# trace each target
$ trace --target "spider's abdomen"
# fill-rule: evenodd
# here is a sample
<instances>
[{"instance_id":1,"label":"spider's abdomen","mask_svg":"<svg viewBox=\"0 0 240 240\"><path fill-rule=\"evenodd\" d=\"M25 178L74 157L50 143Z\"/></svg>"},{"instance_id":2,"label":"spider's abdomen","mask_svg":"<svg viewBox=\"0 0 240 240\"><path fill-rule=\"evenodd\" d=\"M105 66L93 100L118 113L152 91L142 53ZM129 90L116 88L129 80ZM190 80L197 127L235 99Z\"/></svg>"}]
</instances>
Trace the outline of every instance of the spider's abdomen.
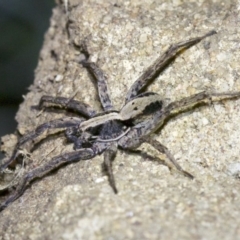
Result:
<instances>
[{"instance_id":1,"label":"spider's abdomen","mask_svg":"<svg viewBox=\"0 0 240 240\"><path fill-rule=\"evenodd\" d=\"M127 120L146 115L149 115L154 113L157 111L162 109L163 102L161 98L157 93L147 92L137 96L137 97L131 100L125 105L124 105L119 114L123 120Z\"/></svg>"}]
</instances>

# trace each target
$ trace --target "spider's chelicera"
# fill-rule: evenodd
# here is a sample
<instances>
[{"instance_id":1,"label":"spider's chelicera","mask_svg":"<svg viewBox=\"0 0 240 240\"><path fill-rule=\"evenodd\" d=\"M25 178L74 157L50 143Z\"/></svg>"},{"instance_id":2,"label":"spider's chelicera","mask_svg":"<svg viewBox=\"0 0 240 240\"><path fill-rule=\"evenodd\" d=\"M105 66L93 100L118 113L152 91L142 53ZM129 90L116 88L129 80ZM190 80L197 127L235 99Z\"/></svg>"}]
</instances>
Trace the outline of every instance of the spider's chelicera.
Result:
<instances>
[{"instance_id":1,"label":"spider's chelicera","mask_svg":"<svg viewBox=\"0 0 240 240\"><path fill-rule=\"evenodd\" d=\"M118 148L125 150L132 150L138 147L144 142L150 144L158 151L165 155L169 161L166 163L170 169L174 169L190 178L194 178L191 174L183 170L165 146L153 138L152 134L174 113L184 110L206 101L220 101L218 100L240 97L240 92L211 93L204 91L171 103L165 104L157 93L142 91L161 70L183 50L188 48L198 43L205 38L217 33L214 31L210 31L205 35L171 45L164 54L157 59L133 84L129 90L126 96L124 105L120 111L115 110L111 101L107 87L106 78L103 72L97 64L89 61L89 54L85 40L81 46L81 50L85 55L87 59L80 63L87 68L96 79L100 101L103 109L103 113L98 113L91 107L84 103L75 100L62 97L43 96L40 101L39 106L44 107L51 105L56 105L75 112L86 118L67 117L47 122L39 126L33 131L23 136L19 141L10 159L0 165L0 171L3 172L21 153L20 148L23 148L25 143L38 137L45 131L49 129L64 128L66 137L74 146L74 150L55 157L48 162L26 173L18 184L13 194L4 201L0 206L0 210L2 210L22 195L28 185L32 180L42 177L51 171L66 163L70 163L82 160L91 159L100 154L104 153L104 167L108 175L110 184L116 194L117 191L112 170L112 162L116 154Z\"/></svg>"}]
</instances>

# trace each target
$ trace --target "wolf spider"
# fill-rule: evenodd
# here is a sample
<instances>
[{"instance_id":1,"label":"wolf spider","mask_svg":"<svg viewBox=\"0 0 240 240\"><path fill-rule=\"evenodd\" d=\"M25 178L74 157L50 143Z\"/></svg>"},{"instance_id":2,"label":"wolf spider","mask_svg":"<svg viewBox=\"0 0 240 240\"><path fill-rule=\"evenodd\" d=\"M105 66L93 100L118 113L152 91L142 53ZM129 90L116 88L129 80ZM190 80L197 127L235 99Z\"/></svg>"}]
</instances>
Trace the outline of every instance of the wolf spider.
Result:
<instances>
[{"instance_id":1,"label":"wolf spider","mask_svg":"<svg viewBox=\"0 0 240 240\"><path fill-rule=\"evenodd\" d=\"M45 103L59 106L69 110L73 110L80 115L85 117L86 120L76 117L67 117L51 121L44 123L22 137L17 144L11 157L0 166L1 173L5 169L17 158L20 153L20 149L25 143L38 137L45 131L49 129L64 128L66 139L73 143L74 151L62 154L53 158L48 162L26 173L17 186L14 193L3 202L0 206L0 210L2 210L22 195L32 180L42 177L53 170L66 163L72 163L81 160L91 159L100 154L104 153L104 165L113 191L117 193L112 167L112 162L116 154L118 147L124 150L132 150L138 147L144 142L150 144L159 152L166 155L168 162L166 163L170 169L173 169L192 179L192 175L181 168L167 148L153 138L152 134L174 113L178 112L208 101L218 101L222 99L228 99L240 97L240 92L234 92L212 93L204 91L171 103L165 104L161 98L157 93L149 92L141 92L159 72L165 67L182 51L198 43L205 38L217 33L215 31L211 31L204 35L172 45L150 66L146 70L133 84L126 95L125 104L120 111L115 111L108 92L106 78L103 72L96 63L88 61L90 54L84 41L81 46L81 50L85 55L86 59L80 63L89 70L92 75L96 78L99 96L103 110L103 113L98 113L91 107L84 103L75 100L62 97L43 96L40 101L39 106L41 109Z\"/></svg>"}]
</instances>

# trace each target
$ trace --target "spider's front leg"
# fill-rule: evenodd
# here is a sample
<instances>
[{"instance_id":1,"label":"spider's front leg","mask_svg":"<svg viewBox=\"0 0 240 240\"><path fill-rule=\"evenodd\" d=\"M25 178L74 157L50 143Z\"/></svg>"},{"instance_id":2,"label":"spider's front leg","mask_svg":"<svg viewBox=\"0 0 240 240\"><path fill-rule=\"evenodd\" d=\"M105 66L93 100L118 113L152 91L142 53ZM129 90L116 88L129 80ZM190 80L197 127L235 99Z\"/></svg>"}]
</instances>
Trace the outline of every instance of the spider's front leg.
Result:
<instances>
[{"instance_id":1,"label":"spider's front leg","mask_svg":"<svg viewBox=\"0 0 240 240\"><path fill-rule=\"evenodd\" d=\"M1 172L11 164L17 157L18 156L20 147L22 147L25 143L38 137L45 131L49 129L64 128L72 127L77 126L82 122L82 120L78 118L74 117L65 117L67 118L63 118L50 121L46 123L42 124L35 129L35 130L28 133L22 137L20 139L13 152L12 156L5 162L1 165L0 166L0 172Z\"/></svg>"},{"instance_id":2,"label":"spider's front leg","mask_svg":"<svg viewBox=\"0 0 240 240\"><path fill-rule=\"evenodd\" d=\"M57 156L52 159L47 163L40 167L36 168L25 174L21 181L17 187L14 194L12 195L2 203L0 205L0 211L1 211L6 208L9 204L13 202L17 199L23 194L27 187L30 182L37 178L41 178L42 177L53 170L58 168L62 165L67 163L68 164L82 160L85 160L93 158L96 154L91 148L85 148L87 149L83 149L73 152L67 153Z\"/></svg>"},{"instance_id":3,"label":"spider's front leg","mask_svg":"<svg viewBox=\"0 0 240 240\"><path fill-rule=\"evenodd\" d=\"M108 111L113 110L113 106L108 92L107 79L106 75L104 73L101 69L96 63L88 61L90 54L88 50L86 40L81 44L82 51L85 55L87 59L88 60L81 61L81 64L85 67L87 68L97 81L98 92L101 103L104 110L104 111Z\"/></svg>"},{"instance_id":4,"label":"spider's front leg","mask_svg":"<svg viewBox=\"0 0 240 240\"><path fill-rule=\"evenodd\" d=\"M45 106L45 103L49 103L58 105L65 108L67 110L73 110L78 113L88 118L93 117L96 113L96 111L91 107L89 105L82 102L77 101L70 98L61 97L43 96L42 96L40 101L39 104L39 108L47 107ZM48 107L50 106L46 106Z\"/></svg>"}]
</instances>

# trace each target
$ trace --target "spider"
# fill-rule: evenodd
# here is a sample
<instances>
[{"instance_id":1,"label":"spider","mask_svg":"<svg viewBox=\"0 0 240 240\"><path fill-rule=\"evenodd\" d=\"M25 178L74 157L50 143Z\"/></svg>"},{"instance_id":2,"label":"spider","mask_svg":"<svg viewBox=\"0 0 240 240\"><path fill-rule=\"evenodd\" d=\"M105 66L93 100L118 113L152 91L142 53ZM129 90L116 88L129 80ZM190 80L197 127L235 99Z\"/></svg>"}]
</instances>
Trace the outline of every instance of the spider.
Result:
<instances>
[{"instance_id":1,"label":"spider","mask_svg":"<svg viewBox=\"0 0 240 240\"><path fill-rule=\"evenodd\" d=\"M153 137L153 133L162 126L168 120L171 115L209 101L216 101L240 97L240 92L234 92L212 93L206 91L166 104L157 93L151 92L143 92L144 88L179 54L184 50L198 43L205 38L217 33L213 30L202 36L183 41L172 45L150 66L146 70L133 84L130 88L126 96L124 105L120 111L115 111L108 92L106 78L103 72L96 63L89 61L89 52L85 40L81 45L81 50L86 58L81 63L97 80L98 93L103 110L101 113L97 113L93 108L86 104L75 100L62 97L42 96L38 106L41 108L50 105L62 107L68 110L73 110L78 114L86 118L83 120L79 117L66 117L50 121L42 124L32 131L20 138L11 157L0 166L0 172L7 168L20 154L20 149L26 143L38 137L46 130L51 129L61 128L65 129L65 136L73 145L74 151L62 154L54 157L48 162L39 167L33 169L26 173L19 182L13 194L8 197L0 206L1 211L11 203L20 197L28 186L34 179L42 177L48 173L64 164L76 162L82 160L92 159L97 155L104 154L104 160L103 165L106 170L109 180L110 185L116 194L117 190L112 169L112 162L118 149L127 150L134 150L143 143L148 143L158 151L166 156L168 160L166 163L170 170L173 169L190 178L193 179L192 175L182 169L168 149Z\"/></svg>"}]
</instances>

